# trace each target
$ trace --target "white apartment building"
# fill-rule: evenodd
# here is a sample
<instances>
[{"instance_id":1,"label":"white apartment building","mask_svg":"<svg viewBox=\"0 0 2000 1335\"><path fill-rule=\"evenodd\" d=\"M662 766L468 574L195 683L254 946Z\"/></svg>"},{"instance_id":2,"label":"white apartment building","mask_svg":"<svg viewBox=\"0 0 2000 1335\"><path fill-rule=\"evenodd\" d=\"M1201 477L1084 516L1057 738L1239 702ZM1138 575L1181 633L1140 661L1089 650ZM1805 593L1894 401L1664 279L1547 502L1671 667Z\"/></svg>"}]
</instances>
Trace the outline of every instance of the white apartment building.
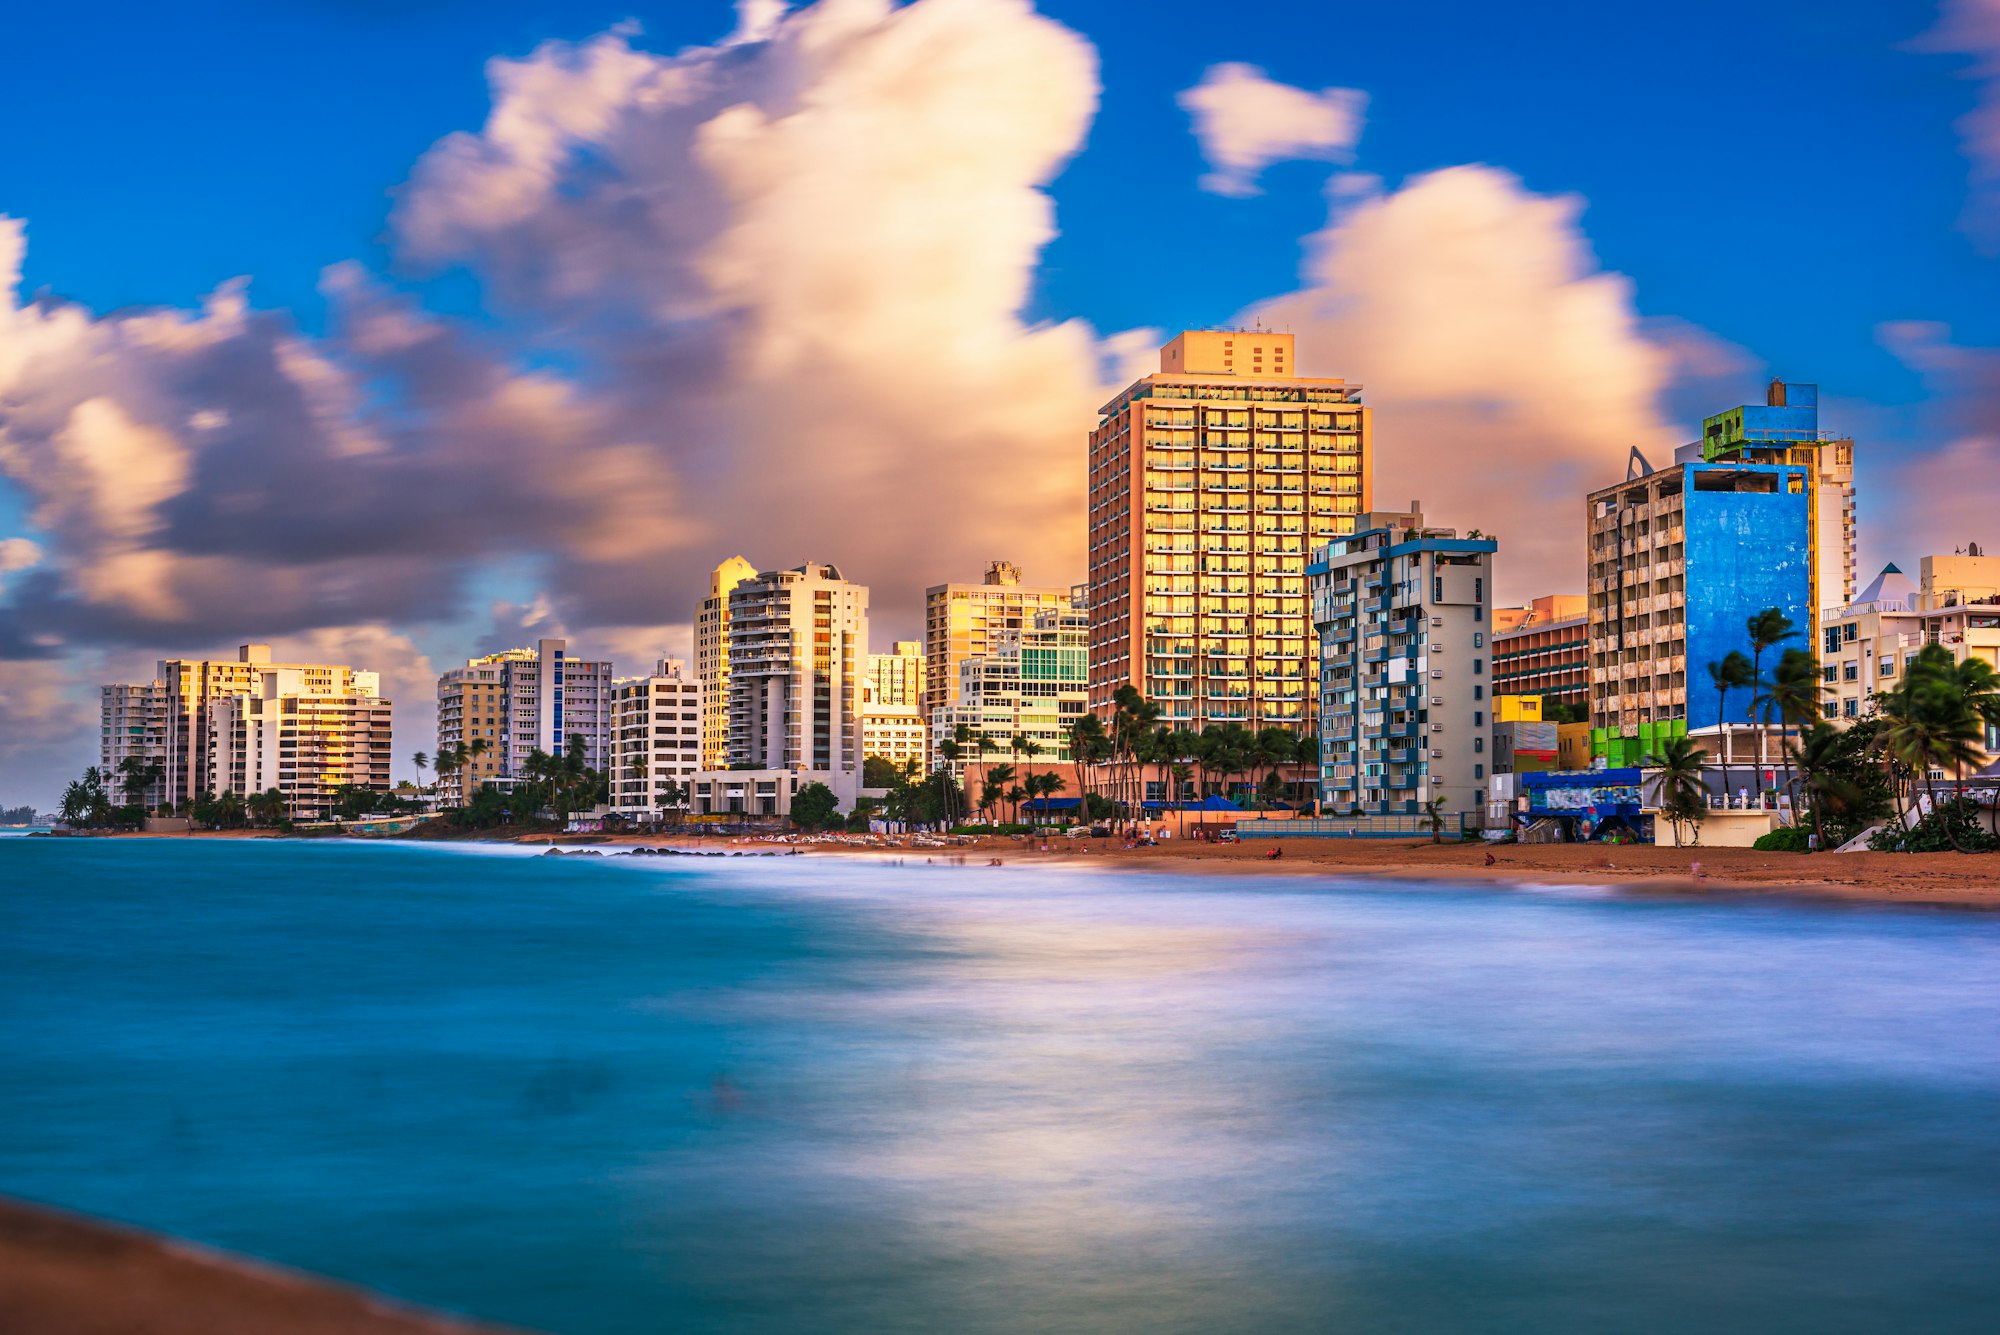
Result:
<instances>
[{"instance_id":1,"label":"white apartment building","mask_svg":"<svg viewBox=\"0 0 2000 1335\"><path fill-rule=\"evenodd\" d=\"M1308 568L1314 621L1319 635L1321 799L1324 815L1422 815L1433 799L1442 797L1446 814L1480 811L1490 767L1491 702L1487 666L1494 539L1459 538L1454 530L1429 527L1415 504L1407 514L1363 514L1355 534L1329 543Z\"/></svg>"},{"instance_id":2,"label":"white apartment building","mask_svg":"<svg viewBox=\"0 0 2000 1335\"><path fill-rule=\"evenodd\" d=\"M1873 715L1876 694L1893 689L1923 646L1936 643L1950 649L1958 662L1975 655L2000 668L2000 557L1983 556L1974 547L1970 553L1921 557L1918 582L1913 583L1894 563L1886 567L1852 604L1824 612L1819 650L1828 717L1838 724ZM1989 730L1985 750L2000 751L2000 739Z\"/></svg>"},{"instance_id":3,"label":"white apartment building","mask_svg":"<svg viewBox=\"0 0 2000 1335\"><path fill-rule=\"evenodd\" d=\"M609 779L612 809L631 817L650 817L665 809L687 807L689 789L701 767L702 689L679 659L661 658L648 676L618 679L613 686L613 720Z\"/></svg>"},{"instance_id":4,"label":"white apartment building","mask_svg":"<svg viewBox=\"0 0 2000 1335\"><path fill-rule=\"evenodd\" d=\"M393 734L391 702L380 698L376 673L354 672L350 690L339 695L308 691L304 672L297 667L263 667L249 691L213 700L204 708L207 715L204 789L215 794L234 793L244 799L276 788L284 797L287 816L295 821L333 818L339 789L350 786L384 794L392 788Z\"/></svg>"},{"instance_id":5,"label":"white apartment building","mask_svg":"<svg viewBox=\"0 0 2000 1335\"><path fill-rule=\"evenodd\" d=\"M924 767L928 734L920 702L884 703L874 699L872 682L862 709L863 755L888 760L900 770L912 762L920 773Z\"/></svg>"},{"instance_id":6,"label":"white apartment building","mask_svg":"<svg viewBox=\"0 0 2000 1335\"><path fill-rule=\"evenodd\" d=\"M824 782L848 807L859 797L864 750L863 707L868 655L868 589L845 580L834 565L807 563L798 567L762 572L737 584L729 595L727 640L729 693L728 772L705 770L697 776L697 811L714 814L734 812L764 817L789 815L791 794L806 782Z\"/></svg>"},{"instance_id":7,"label":"white apartment building","mask_svg":"<svg viewBox=\"0 0 2000 1335\"><path fill-rule=\"evenodd\" d=\"M141 753L162 764L166 777L149 797L149 805L170 810L192 801L207 783L211 702L258 690L263 673L280 668L295 673L298 693L306 695L344 695L357 693L357 678L373 678L342 664L273 664L268 644L243 644L234 660L160 660L152 683L106 685L101 694L100 762L113 768L137 742Z\"/></svg>"},{"instance_id":8,"label":"white apartment building","mask_svg":"<svg viewBox=\"0 0 2000 1335\"><path fill-rule=\"evenodd\" d=\"M145 683L103 685L100 702L101 728L99 765L117 802L136 796L149 810L166 802L167 722L166 696L163 684L157 680ZM141 794L127 794L119 767L129 758L157 768L161 777Z\"/></svg>"},{"instance_id":9,"label":"white apartment building","mask_svg":"<svg viewBox=\"0 0 2000 1335\"><path fill-rule=\"evenodd\" d=\"M483 738L489 748L463 775L448 776L440 799L449 805L460 802L486 782L507 784L519 778L529 755L536 749L552 755L564 753L572 736L584 738L586 765L602 771L610 761L612 663L571 657L566 639L545 638L532 648L512 649L469 661L467 665L441 674L438 685L438 747L442 753Z\"/></svg>"},{"instance_id":10,"label":"white apartment building","mask_svg":"<svg viewBox=\"0 0 2000 1335\"><path fill-rule=\"evenodd\" d=\"M894 641L889 653L870 653L868 660L868 679L872 701L878 705L923 707L925 699L926 665L924 646L920 641Z\"/></svg>"}]
</instances>

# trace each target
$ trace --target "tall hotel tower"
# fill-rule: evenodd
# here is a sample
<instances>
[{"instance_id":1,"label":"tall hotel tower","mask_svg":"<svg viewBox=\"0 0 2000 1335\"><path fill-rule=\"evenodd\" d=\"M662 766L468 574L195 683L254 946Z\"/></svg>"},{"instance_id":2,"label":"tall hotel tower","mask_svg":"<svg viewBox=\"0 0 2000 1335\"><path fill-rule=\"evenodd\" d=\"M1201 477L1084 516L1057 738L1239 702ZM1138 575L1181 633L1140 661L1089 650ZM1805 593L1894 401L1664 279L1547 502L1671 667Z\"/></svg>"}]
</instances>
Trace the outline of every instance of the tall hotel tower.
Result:
<instances>
[{"instance_id":1,"label":"tall hotel tower","mask_svg":"<svg viewBox=\"0 0 2000 1335\"><path fill-rule=\"evenodd\" d=\"M1355 517L1371 508L1369 411L1359 403L1360 386L1342 380L1298 377L1290 334L1226 330L1182 332L1161 350L1161 370L1134 383L1105 406L1089 442L1090 706L1108 718L1116 690L1127 681L1160 706L1163 725L1196 730L1215 724L1308 729L1313 722L1318 648L1304 572L1312 551L1354 531Z\"/></svg>"}]
</instances>

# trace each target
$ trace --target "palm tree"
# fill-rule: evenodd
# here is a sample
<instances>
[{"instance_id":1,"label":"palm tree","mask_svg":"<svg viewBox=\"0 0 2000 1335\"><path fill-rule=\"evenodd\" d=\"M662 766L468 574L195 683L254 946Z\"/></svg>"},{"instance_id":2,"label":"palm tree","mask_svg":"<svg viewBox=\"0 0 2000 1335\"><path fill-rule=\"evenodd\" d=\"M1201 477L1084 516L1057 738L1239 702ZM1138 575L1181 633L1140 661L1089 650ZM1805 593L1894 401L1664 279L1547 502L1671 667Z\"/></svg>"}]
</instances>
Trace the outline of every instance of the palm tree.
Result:
<instances>
[{"instance_id":1,"label":"palm tree","mask_svg":"<svg viewBox=\"0 0 2000 1335\"><path fill-rule=\"evenodd\" d=\"M1040 788L1040 795L1045 799L1053 799L1067 787L1066 781L1058 772L1048 771L1038 776Z\"/></svg>"},{"instance_id":2,"label":"palm tree","mask_svg":"<svg viewBox=\"0 0 2000 1335\"><path fill-rule=\"evenodd\" d=\"M1746 620L1746 629L1752 649L1752 680L1762 684L1761 658L1764 651L1798 635L1795 623L1774 606L1754 614ZM1753 698L1751 706L1752 723L1759 700ZM1763 754L1763 733L1758 738L1760 761Z\"/></svg>"},{"instance_id":3,"label":"palm tree","mask_svg":"<svg viewBox=\"0 0 2000 1335\"><path fill-rule=\"evenodd\" d=\"M1005 799L1007 790L1017 777L1016 767L1005 762L987 767L980 788L982 814L991 822L995 819L994 808Z\"/></svg>"},{"instance_id":4,"label":"palm tree","mask_svg":"<svg viewBox=\"0 0 2000 1335\"><path fill-rule=\"evenodd\" d=\"M1790 729L1795 726L1802 727L1818 720L1821 715L1821 699L1825 693L1819 664L1809 651L1794 647L1785 649L1769 683L1761 683L1757 702L1765 706L1766 722L1774 713L1779 720L1781 748L1787 744Z\"/></svg>"},{"instance_id":5,"label":"palm tree","mask_svg":"<svg viewBox=\"0 0 2000 1335\"><path fill-rule=\"evenodd\" d=\"M1178 818L1179 834L1185 838L1186 796L1186 786L1193 776L1194 772L1192 765L1184 761L1178 760L1170 766Z\"/></svg>"},{"instance_id":6,"label":"palm tree","mask_svg":"<svg viewBox=\"0 0 2000 1335\"><path fill-rule=\"evenodd\" d=\"M1433 844L1442 844L1446 799L1444 795L1440 794L1429 799L1424 809L1430 825Z\"/></svg>"},{"instance_id":7,"label":"palm tree","mask_svg":"<svg viewBox=\"0 0 2000 1335\"><path fill-rule=\"evenodd\" d=\"M1016 734L1015 743L1026 764L1022 767L1024 788L1028 789L1031 801L1037 794L1034 786L1030 781L1034 778L1032 766L1036 757L1045 749L1031 737L1024 733Z\"/></svg>"},{"instance_id":8,"label":"palm tree","mask_svg":"<svg viewBox=\"0 0 2000 1335\"><path fill-rule=\"evenodd\" d=\"M412 759L413 766L418 772L418 783L420 788L424 788L424 772L430 764L430 757L426 752L419 750L413 754Z\"/></svg>"},{"instance_id":9,"label":"palm tree","mask_svg":"<svg viewBox=\"0 0 2000 1335\"><path fill-rule=\"evenodd\" d=\"M1878 713L1883 721L1882 741L1886 755L1916 775L1921 775L1934 812L1939 811L1932 772L1978 762L1984 729L1982 718L1959 691L1957 667L1949 650L1933 643L1921 650L1895 688L1877 697ZM1941 824L1953 846L1963 852L1952 820L1940 816Z\"/></svg>"},{"instance_id":10,"label":"palm tree","mask_svg":"<svg viewBox=\"0 0 2000 1335\"><path fill-rule=\"evenodd\" d=\"M1796 776L1797 785L1810 800L1815 840L1818 847L1825 848L1823 813L1828 806L1838 810L1848 809L1861 796L1855 784L1841 775L1838 768L1841 746L1840 730L1821 720L1803 730L1797 745L1788 750L1788 762Z\"/></svg>"},{"instance_id":11,"label":"palm tree","mask_svg":"<svg viewBox=\"0 0 2000 1335\"><path fill-rule=\"evenodd\" d=\"M1077 716L1070 726L1069 735L1070 758L1078 778L1086 817L1091 791L1089 778L1091 769L1099 760L1106 742L1106 736L1101 720L1093 713L1086 712Z\"/></svg>"},{"instance_id":12,"label":"palm tree","mask_svg":"<svg viewBox=\"0 0 2000 1335\"><path fill-rule=\"evenodd\" d=\"M1732 689L1754 688L1757 682L1756 666L1751 659L1738 650L1731 650L1718 662L1707 664L1708 675L1718 694L1718 726L1723 730L1722 771L1722 786L1726 804L1730 788L1731 735L1726 706L1727 696Z\"/></svg>"},{"instance_id":13,"label":"palm tree","mask_svg":"<svg viewBox=\"0 0 2000 1335\"><path fill-rule=\"evenodd\" d=\"M1694 832L1693 844L1698 846L1700 824L1708 809L1702 774L1703 757L1690 739L1682 735L1667 738L1659 753L1647 759L1657 771L1646 779L1645 785L1656 807L1667 816L1675 831L1676 843L1680 842L1683 824L1693 823Z\"/></svg>"}]
</instances>

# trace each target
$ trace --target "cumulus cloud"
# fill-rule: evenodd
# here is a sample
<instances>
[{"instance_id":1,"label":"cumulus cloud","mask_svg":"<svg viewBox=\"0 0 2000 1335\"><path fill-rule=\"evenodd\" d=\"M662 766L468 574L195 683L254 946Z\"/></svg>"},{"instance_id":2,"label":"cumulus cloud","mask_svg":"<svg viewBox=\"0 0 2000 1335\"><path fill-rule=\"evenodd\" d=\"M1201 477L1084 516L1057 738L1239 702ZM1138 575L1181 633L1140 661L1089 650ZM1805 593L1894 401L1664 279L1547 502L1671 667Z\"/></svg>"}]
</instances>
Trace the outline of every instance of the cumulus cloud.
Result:
<instances>
[{"instance_id":1,"label":"cumulus cloud","mask_svg":"<svg viewBox=\"0 0 2000 1335\"><path fill-rule=\"evenodd\" d=\"M1502 540L1498 574L1503 595L1517 598L1582 589L1582 495L1618 479L1633 445L1660 464L1680 441L1659 411L1660 396L1686 354L1649 339L1635 310L1630 280L1600 269L1578 224L1580 199L1536 195L1508 172L1476 164L1427 173L1388 193L1337 192L1326 228L1308 239L1301 289L1253 308L1252 316L1297 334L1307 372L1362 381L1376 421L1375 496L1386 507L1419 497L1435 522L1494 533ZM1675 341L1690 347L1708 347L1677 327Z\"/></svg>"},{"instance_id":2,"label":"cumulus cloud","mask_svg":"<svg viewBox=\"0 0 2000 1335\"><path fill-rule=\"evenodd\" d=\"M1945 0L1939 24L1912 44L1918 50L1974 56L1969 74L1981 82L1976 106L1957 122L1964 151L1972 165L1972 192L1962 221L1966 229L1987 252L2000 251L2000 0Z\"/></svg>"},{"instance_id":3,"label":"cumulus cloud","mask_svg":"<svg viewBox=\"0 0 2000 1335\"><path fill-rule=\"evenodd\" d=\"M779 17L766 5L744 9L746 39L664 56L639 50L617 32L581 44L547 43L525 59L493 61L494 111L480 132L446 138L419 163L393 219L400 256L415 266L469 268L503 311L587 351L600 371L594 387L627 421L651 423L693 491L708 529L679 569L638 564L550 587L580 624L665 624L686 616L722 543L758 551L773 566L825 553L875 589L876 607L913 611L927 581L976 566L990 551L1035 551L1057 577L1081 570L1081 470L1075 453L1104 389L1096 336L1080 322L1033 326L1022 318L1041 248L1055 233L1047 185L1081 143L1098 91L1093 48L1020 0L828 0Z\"/></svg>"},{"instance_id":4,"label":"cumulus cloud","mask_svg":"<svg viewBox=\"0 0 2000 1335\"><path fill-rule=\"evenodd\" d=\"M1212 171L1201 178L1202 188L1222 195L1249 196L1259 192L1255 181L1264 168L1276 161L1301 159L1347 162L1361 133L1368 96L1359 90L1329 87L1317 93L1271 80L1259 67L1229 61L1208 67L1198 85L1179 94L1177 102L1190 116L1199 146Z\"/></svg>"}]
</instances>

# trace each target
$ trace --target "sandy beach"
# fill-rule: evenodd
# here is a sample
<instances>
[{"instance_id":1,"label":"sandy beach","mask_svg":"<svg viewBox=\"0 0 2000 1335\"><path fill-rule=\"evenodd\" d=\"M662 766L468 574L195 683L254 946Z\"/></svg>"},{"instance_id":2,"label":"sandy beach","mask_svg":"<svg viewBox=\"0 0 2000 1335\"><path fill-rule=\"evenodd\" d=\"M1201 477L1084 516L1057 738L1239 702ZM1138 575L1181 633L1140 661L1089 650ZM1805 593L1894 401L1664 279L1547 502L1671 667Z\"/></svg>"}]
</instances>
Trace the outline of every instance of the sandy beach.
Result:
<instances>
[{"instance_id":1,"label":"sandy beach","mask_svg":"<svg viewBox=\"0 0 2000 1335\"><path fill-rule=\"evenodd\" d=\"M0 1198L0 1329L18 1335L397 1335L506 1335L502 1328L469 1323L398 1305L359 1289L123 1227Z\"/></svg>"},{"instance_id":2,"label":"sandy beach","mask_svg":"<svg viewBox=\"0 0 2000 1335\"><path fill-rule=\"evenodd\" d=\"M445 841L496 842L614 849L635 846L695 852L750 852L797 846L812 854L956 857L1021 865L1072 861L1096 866L1282 875L1301 874L1478 881L1507 884L1597 884L1655 893L1719 895L1794 895L1910 905L2000 909L2000 855L1863 853L1766 853L1744 848L1660 848L1647 845L1497 844L1433 844L1423 839L1298 839L1217 845L1177 837L1158 845L1130 848L1113 838L990 836L966 839L947 850L898 847L898 842L778 844L755 836L699 836L673 831L650 834L572 835L491 831L441 836ZM287 836L247 829L186 834L94 836L120 838L271 839ZM1267 857L1273 846L1283 846L1280 859Z\"/></svg>"}]
</instances>

